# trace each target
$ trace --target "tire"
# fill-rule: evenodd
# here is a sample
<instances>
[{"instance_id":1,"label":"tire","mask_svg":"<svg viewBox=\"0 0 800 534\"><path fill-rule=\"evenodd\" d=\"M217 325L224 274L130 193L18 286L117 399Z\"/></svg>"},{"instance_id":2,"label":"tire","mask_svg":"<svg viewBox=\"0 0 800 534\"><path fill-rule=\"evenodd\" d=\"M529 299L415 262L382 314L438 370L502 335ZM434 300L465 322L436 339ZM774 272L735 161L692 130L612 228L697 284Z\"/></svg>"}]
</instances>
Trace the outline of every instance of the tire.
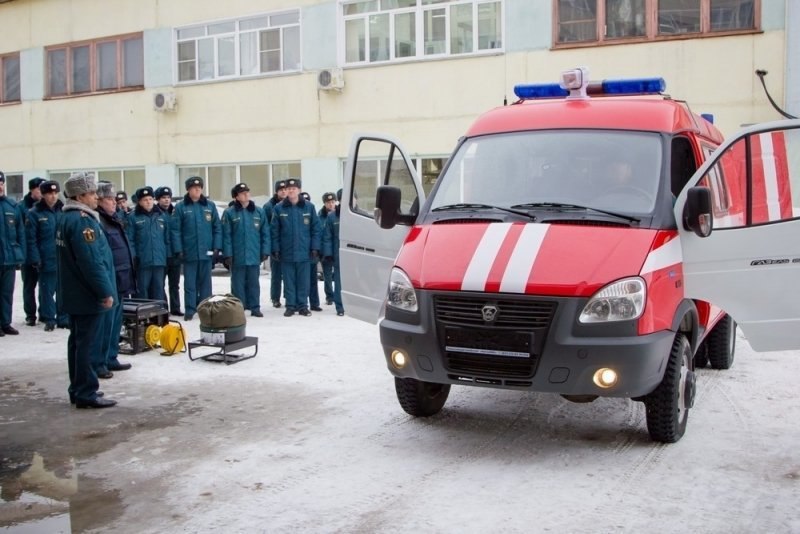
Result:
<instances>
[{"instance_id":1,"label":"tire","mask_svg":"<svg viewBox=\"0 0 800 534\"><path fill-rule=\"evenodd\" d=\"M395 387L398 401L405 412L413 416L420 417L428 417L436 414L441 411L448 397L450 390L450 384L440 384L425 382L410 378L401 378L395 377Z\"/></svg>"},{"instance_id":2,"label":"tire","mask_svg":"<svg viewBox=\"0 0 800 534\"><path fill-rule=\"evenodd\" d=\"M725 315L714 327L708 335L706 342L709 362L713 369L728 369L732 366L734 359L736 336L736 324L729 315Z\"/></svg>"},{"instance_id":3,"label":"tire","mask_svg":"<svg viewBox=\"0 0 800 534\"><path fill-rule=\"evenodd\" d=\"M666 370L661 382L655 390L645 397L646 417L647 427L652 440L667 443L675 443L684 435L688 419L688 413L693 403L695 387L695 375L691 369L692 355L691 347L685 335L678 333L674 340L668 361Z\"/></svg>"},{"instance_id":4,"label":"tire","mask_svg":"<svg viewBox=\"0 0 800 534\"><path fill-rule=\"evenodd\" d=\"M708 356L708 348L706 343L702 343L698 349L694 357L694 369L700 369L704 368L708 365L709 361Z\"/></svg>"}]
</instances>

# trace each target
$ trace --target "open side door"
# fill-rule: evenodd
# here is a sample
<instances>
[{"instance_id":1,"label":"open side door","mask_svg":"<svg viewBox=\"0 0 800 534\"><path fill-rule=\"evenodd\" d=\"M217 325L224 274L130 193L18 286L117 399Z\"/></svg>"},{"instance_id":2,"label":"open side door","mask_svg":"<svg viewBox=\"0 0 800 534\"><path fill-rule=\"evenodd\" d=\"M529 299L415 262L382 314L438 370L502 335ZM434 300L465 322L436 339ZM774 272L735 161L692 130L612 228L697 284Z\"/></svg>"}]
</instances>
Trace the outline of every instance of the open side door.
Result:
<instances>
[{"instance_id":1,"label":"open side door","mask_svg":"<svg viewBox=\"0 0 800 534\"><path fill-rule=\"evenodd\" d=\"M740 326L754 349L759 351L800 349L800 120L787 120L756 125L741 131L718 148L690 180L676 200L674 212L678 226L682 251L685 291L686 297L708 301L724 309ZM691 197L698 198L697 192L704 193L711 217L699 217L704 223L698 224ZM709 188L710 202L707 192L695 188Z\"/></svg>"},{"instance_id":2,"label":"open side door","mask_svg":"<svg viewBox=\"0 0 800 534\"><path fill-rule=\"evenodd\" d=\"M356 134L352 141L345 173L340 212L340 260L343 302L348 315L375 324L382 314L391 270L400 249L410 229L409 225L398 225L390 229L382 229L375 221L374 211L378 186L387 185L398 187L401 191L400 213L410 220L415 220L424 201L424 192L411 161L397 141L380 135Z\"/></svg>"}]
</instances>

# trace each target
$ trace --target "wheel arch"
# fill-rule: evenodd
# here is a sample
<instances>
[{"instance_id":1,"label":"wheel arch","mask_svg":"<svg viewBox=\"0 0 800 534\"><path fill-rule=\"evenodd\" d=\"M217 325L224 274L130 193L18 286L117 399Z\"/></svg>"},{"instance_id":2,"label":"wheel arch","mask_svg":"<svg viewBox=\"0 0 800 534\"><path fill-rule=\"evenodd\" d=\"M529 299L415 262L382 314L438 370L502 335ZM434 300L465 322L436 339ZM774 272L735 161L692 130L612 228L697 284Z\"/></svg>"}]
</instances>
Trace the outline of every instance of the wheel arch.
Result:
<instances>
[{"instance_id":1,"label":"wheel arch","mask_svg":"<svg viewBox=\"0 0 800 534\"><path fill-rule=\"evenodd\" d=\"M699 316L697 308L694 302L690 300L683 300L675 311L671 331L683 333L687 338L694 354L698 347L699 327Z\"/></svg>"}]
</instances>

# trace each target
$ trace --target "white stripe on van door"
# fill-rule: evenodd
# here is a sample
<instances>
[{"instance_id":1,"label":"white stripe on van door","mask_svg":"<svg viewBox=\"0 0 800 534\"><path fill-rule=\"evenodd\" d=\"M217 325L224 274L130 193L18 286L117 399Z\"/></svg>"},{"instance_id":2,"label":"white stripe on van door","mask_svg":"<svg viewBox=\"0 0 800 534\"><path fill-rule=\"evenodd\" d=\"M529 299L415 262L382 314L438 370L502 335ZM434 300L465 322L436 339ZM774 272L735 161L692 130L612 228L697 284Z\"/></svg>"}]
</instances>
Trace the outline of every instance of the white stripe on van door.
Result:
<instances>
[{"instance_id":1,"label":"white stripe on van door","mask_svg":"<svg viewBox=\"0 0 800 534\"><path fill-rule=\"evenodd\" d=\"M777 175L777 171L775 167L775 156L771 133L765 133L759 135L761 146L761 163L763 170L766 193L766 201L769 221L781 220L780 200L779 197Z\"/></svg>"}]
</instances>

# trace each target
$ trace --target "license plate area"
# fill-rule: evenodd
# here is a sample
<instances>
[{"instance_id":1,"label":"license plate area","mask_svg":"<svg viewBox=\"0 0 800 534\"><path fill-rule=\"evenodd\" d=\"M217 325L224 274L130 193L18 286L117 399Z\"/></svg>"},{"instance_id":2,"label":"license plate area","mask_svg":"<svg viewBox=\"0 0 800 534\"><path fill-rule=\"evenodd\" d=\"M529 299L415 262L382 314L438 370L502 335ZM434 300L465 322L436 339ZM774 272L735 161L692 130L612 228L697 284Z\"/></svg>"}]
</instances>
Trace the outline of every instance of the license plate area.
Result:
<instances>
[{"instance_id":1,"label":"license plate area","mask_svg":"<svg viewBox=\"0 0 800 534\"><path fill-rule=\"evenodd\" d=\"M445 327L445 351L449 353L456 353L491 358L503 358L530 359L532 355L534 337L531 332L524 332L494 329L461 328L455 327Z\"/></svg>"}]
</instances>

